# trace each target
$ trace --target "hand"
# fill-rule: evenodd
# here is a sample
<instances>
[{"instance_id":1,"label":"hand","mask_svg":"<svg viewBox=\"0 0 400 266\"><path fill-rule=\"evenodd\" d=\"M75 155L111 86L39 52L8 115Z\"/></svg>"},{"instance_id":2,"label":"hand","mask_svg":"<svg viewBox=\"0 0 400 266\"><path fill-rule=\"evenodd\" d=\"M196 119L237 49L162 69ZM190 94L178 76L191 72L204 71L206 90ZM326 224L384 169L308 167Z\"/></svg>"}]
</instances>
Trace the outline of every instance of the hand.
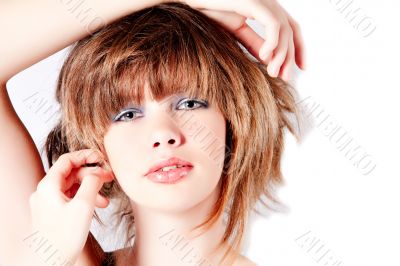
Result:
<instances>
[{"instance_id":1,"label":"hand","mask_svg":"<svg viewBox=\"0 0 400 266\"><path fill-rule=\"evenodd\" d=\"M100 167L81 167L85 164L99 162L101 158L97 153L90 149L86 149L61 155L55 163L49 170L47 174L39 183L36 190L31 196L29 200L31 210L32 226L32 230L37 232L56 248L59 250L66 260L73 262L77 259L83 248L87 239L95 207L105 208L110 202L98 193L104 183L114 180L112 172L105 170Z\"/></svg>"},{"instance_id":2,"label":"hand","mask_svg":"<svg viewBox=\"0 0 400 266\"><path fill-rule=\"evenodd\" d=\"M193 8L195 8L218 22L228 30L233 33L246 49L255 57L268 65L267 69L270 76L274 77L281 76L284 80L289 81L291 69L295 62L301 69L305 70L305 53L300 28L297 23L279 4L276 0L237 0L233 1L227 0L184 0L184 2ZM265 28L265 41L245 23L247 18L254 19L262 24Z\"/></svg>"}]
</instances>

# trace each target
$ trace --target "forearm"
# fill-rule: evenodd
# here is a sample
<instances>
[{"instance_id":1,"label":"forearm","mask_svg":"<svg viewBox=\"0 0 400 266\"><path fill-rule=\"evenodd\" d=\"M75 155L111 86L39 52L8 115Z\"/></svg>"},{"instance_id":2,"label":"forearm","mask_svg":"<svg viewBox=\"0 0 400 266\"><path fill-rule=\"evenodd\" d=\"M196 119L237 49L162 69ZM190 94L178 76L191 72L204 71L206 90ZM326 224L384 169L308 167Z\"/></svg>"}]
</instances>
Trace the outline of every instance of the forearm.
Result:
<instances>
[{"instance_id":1,"label":"forearm","mask_svg":"<svg viewBox=\"0 0 400 266\"><path fill-rule=\"evenodd\" d=\"M164 0L66 0L45 0L27 1L16 0L14 1L3 1L0 5L0 34L1 38L0 51L0 82L4 82L22 70L77 41L99 28L123 16L144 8L163 2Z\"/></svg>"}]
</instances>

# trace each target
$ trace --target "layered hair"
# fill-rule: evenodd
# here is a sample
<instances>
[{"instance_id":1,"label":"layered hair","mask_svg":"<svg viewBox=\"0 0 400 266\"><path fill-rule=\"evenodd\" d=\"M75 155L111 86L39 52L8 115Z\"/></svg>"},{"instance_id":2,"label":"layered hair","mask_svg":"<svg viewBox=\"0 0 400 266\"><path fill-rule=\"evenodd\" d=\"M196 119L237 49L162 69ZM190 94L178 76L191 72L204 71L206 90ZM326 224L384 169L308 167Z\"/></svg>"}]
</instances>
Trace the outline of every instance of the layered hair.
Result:
<instances>
[{"instance_id":1,"label":"layered hair","mask_svg":"<svg viewBox=\"0 0 400 266\"><path fill-rule=\"evenodd\" d=\"M131 102L141 104L144 97L143 89L146 82L155 99L160 100L171 94L183 92L190 96L200 97L219 107L226 121L226 131L225 156L219 197L207 220L199 223L200 228L208 228L226 211L226 228L221 244L229 243L236 250L240 249L249 213L258 201L269 208L269 201L279 202L272 192L274 186L282 183L281 160L284 147L284 133L286 128L299 140L296 124L299 113L296 107L296 91L280 78L273 78L268 75L265 65L259 62L243 50L233 35L202 13L182 3L165 3L138 11L115 21L74 44L61 69L56 90L56 98L62 108L60 121L50 133L44 145L50 168L61 154L89 148L99 152L108 160L104 147L103 138L112 121L110 117ZM134 238L134 219L129 199L114 178L113 183L104 185L99 193L119 200L120 204L114 212L120 222L127 218L126 245Z\"/></svg>"}]
</instances>

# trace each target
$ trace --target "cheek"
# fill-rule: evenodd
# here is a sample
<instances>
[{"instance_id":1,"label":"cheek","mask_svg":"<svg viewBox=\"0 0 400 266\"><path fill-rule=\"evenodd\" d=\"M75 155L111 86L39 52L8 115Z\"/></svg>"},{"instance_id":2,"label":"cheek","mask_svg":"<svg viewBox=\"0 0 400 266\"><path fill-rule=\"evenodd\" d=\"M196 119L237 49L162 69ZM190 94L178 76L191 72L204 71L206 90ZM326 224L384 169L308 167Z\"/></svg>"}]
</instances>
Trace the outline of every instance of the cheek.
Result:
<instances>
[{"instance_id":1,"label":"cheek","mask_svg":"<svg viewBox=\"0 0 400 266\"><path fill-rule=\"evenodd\" d=\"M139 133L131 128L119 128L106 134L104 140L105 149L111 166L118 181L125 192L129 197L139 204L163 208L185 209L195 205L211 195L215 191L221 176L225 154L225 143L226 125L225 120L221 113L208 110L205 112L197 112L193 119L185 119L182 124L178 124L180 132L185 139L183 144L178 148L180 155L186 157L197 165L196 170L190 182L185 182L176 186L160 189L160 186L156 186L144 179L139 178L144 170L143 157L151 153L143 140L148 139L144 129Z\"/></svg>"},{"instance_id":2,"label":"cheek","mask_svg":"<svg viewBox=\"0 0 400 266\"><path fill-rule=\"evenodd\" d=\"M192 125L189 126L184 133L187 137L187 142L188 146L192 152L190 157L198 164L199 168L196 172L196 178L193 179L187 191L182 197L186 199L187 206L194 206L196 203L201 202L212 195L218 197L219 190L216 188L219 182L222 174L225 155L225 149L226 123L224 117L219 113L207 113L206 112L197 115L198 121L192 121Z\"/></svg>"},{"instance_id":3,"label":"cheek","mask_svg":"<svg viewBox=\"0 0 400 266\"><path fill-rule=\"evenodd\" d=\"M141 137L136 133L132 134L131 130L122 128L119 128L115 130L110 130L104 138L104 142L105 150L109 159L111 167L114 173L120 182L128 176L132 177L132 176L141 174L139 166L140 166L142 150L141 151L140 141Z\"/></svg>"},{"instance_id":4,"label":"cheek","mask_svg":"<svg viewBox=\"0 0 400 266\"><path fill-rule=\"evenodd\" d=\"M226 124L225 119L221 113L217 112L206 112L200 113L199 111L194 118L189 120L181 129L186 138L187 144L192 152L191 156L193 156L195 161L205 168L203 170L206 178L219 178L222 171L225 154L225 150L226 146L225 142L226 130Z\"/></svg>"}]
</instances>

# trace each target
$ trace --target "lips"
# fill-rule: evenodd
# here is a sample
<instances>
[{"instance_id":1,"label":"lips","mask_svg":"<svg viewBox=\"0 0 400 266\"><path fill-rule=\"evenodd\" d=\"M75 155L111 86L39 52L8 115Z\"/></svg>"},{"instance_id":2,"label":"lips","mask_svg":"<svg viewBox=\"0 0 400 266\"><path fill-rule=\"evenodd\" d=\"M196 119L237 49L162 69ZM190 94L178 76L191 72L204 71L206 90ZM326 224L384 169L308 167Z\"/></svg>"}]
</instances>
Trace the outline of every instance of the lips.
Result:
<instances>
[{"instance_id":1,"label":"lips","mask_svg":"<svg viewBox=\"0 0 400 266\"><path fill-rule=\"evenodd\" d=\"M158 171L150 173L146 176L150 181L161 184L175 184L183 180L188 176L192 169L192 167L186 166L183 167L174 169L167 171Z\"/></svg>"},{"instance_id":2,"label":"lips","mask_svg":"<svg viewBox=\"0 0 400 266\"><path fill-rule=\"evenodd\" d=\"M172 157L170 158L162 161L152 166L145 175L146 176L148 176L150 174L158 171L164 167L173 166L181 166L187 169L190 168L194 167L193 166L190 162L188 162L176 157ZM172 171L174 170L170 170L168 171Z\"/></svg>"}]
</instances>

